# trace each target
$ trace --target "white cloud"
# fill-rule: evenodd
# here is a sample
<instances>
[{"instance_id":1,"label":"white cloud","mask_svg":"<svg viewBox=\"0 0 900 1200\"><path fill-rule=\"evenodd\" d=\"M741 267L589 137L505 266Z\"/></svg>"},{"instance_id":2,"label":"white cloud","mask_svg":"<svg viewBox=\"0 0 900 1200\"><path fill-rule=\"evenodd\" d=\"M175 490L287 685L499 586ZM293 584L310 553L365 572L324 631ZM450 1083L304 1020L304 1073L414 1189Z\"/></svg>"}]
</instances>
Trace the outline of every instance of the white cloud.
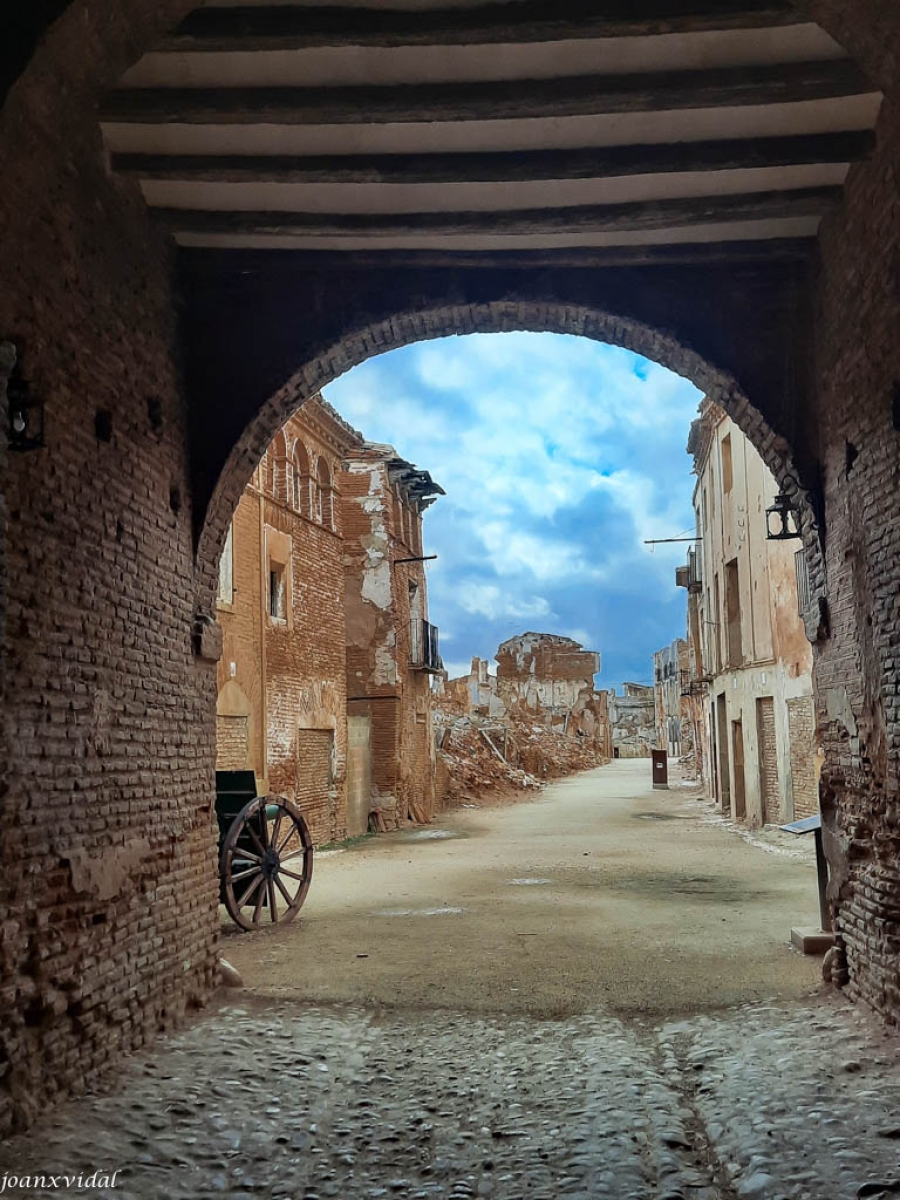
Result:
<instances>
[{"instance_id":1,"label":"white cloud","mask_svg":"<svg viewBox=\"0 0 900 1200\"><path fill-rule=\"evenodd\" d=\"M534 619L553 615L550 605L544 597L537 596L530 598L516 597L508 590L495 585L476 582L469 580L459 585L456 592L458 605L466 612L495 620L506 617L526 619Z\"/></svg>"},{"instance_id":2,"label":"white cloud","mask_svg":"<svg viewBox=\"0 0 900 1200\"><path fill-rule=\"evenodd\" d=\"M428 551L440 554L429 584L433 619L452 623L454 657L487 652L494 637L510 637L519 622L557 632L576 628L583 643L604 653L606 663L629 650L629 675L642 658L684 629L662 624L661 609L678 615L680 595L674 585L674 566L684 560L685 545L645 546L644 539L675 536L692 525L690 462L683 448L700 394L685 380L622 349L579 338L515 333L434 340L373 358L328 388L330 402L370 439L394 443L400 454L429 470L448 493L429 512L424 525ZM653 645L637 646L638 631Z\"/></svg>"}]
</instances>

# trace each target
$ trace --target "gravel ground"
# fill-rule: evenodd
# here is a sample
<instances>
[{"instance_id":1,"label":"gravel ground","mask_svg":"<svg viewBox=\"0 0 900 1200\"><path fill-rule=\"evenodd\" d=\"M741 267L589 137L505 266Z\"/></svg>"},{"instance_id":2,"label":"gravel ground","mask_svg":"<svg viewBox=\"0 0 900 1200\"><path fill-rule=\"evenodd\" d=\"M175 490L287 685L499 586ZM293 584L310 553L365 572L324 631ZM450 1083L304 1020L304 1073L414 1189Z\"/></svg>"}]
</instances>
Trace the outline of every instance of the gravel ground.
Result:
<instances>
[{"instance_id":1,"label":"gravel ground","mask_svg":"<svg viewBox=\"0 0 900 1200\"><path fill-rule=\"evenodd\" d=\"M782 834L736 837L687 788L653 794L637 765L620 764L553 786L535 804L454 814L434 827L321 858L304 918L290 928L225 941L249 982L146 1056L128 1060L105 1094L85 1096L0 1147L0 1195L326 1200L491 1198L505 1200L857 1200L900 1193L900 1077L896 1035L815 982L819 966L788 949L789 926L815 912L812 857ZM114 1186L82 1187L70 1176L117 1173Z\"/></svg>"},{"instance_id":2,"label":"gravel ground","mask_svg":"<svg viewBox=\"0 0 900 1200\"><path fill-rule=\"evenodd\" d=\"M116 1189L91 1190L90 1196L185 1199L199 1197L370 1200L383 1197L579 1200L776 1200L853 1200L898 1179L897 1118L900 1084L893 1039L837 998L816 1005L757 1006L654 1028L599 1014L552 1022L443 1013L439 1022L420 1012L386 1013L259 1001L227 1005L173 1038L151 1059L130 1062L115 1093L71 1105L46 1124L2 1147L0 1176L119 1171ZM32 1186L26 1194L51 1197L59 1192Z\"/></svg>"}]
</instances>

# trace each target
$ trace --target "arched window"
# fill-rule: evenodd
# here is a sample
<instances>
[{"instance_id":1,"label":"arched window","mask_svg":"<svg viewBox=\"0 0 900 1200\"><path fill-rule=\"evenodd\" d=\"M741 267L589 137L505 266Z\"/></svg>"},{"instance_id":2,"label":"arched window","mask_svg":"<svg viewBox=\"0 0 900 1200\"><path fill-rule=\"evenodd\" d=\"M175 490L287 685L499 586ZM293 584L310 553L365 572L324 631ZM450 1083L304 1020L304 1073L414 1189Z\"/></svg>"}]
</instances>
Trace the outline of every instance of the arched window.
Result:
<instances>
[{"instance_id":1,"label":"arched window","mask_svg":"<svg viewBox=\"0 0 900 1200\"><path fill-rule=\"evenodd\" d=\"M266 490L273 498L287 504L288 499L287 476L287 448L285 436L283 430L278 432L269 447L267 454L268 469L266 483Z\"/></svg>"},{"instance_id":2,"label":"arched window","mask_svg":"<svg viewBox=\"0 0 900 1200\"><path fill-rule=\"evenodd\" d=\"M298 440L295 446L293 456L293 494L292 501L294 509L307 517L311 516L310 475L310 462L308 453L304 445Z\"/></svg>"},{"instance_id":3,"label":"arched window","mask_svg":"<svg viewBox=\"0 0 900 1200\"><path fill-rule=\"evenodd\" d=\"M320 457L317 466L317 480L319 519L326 528L333 529L334 525L332 478L328 464L324 457Z\"/></svg>"}]
</instances>

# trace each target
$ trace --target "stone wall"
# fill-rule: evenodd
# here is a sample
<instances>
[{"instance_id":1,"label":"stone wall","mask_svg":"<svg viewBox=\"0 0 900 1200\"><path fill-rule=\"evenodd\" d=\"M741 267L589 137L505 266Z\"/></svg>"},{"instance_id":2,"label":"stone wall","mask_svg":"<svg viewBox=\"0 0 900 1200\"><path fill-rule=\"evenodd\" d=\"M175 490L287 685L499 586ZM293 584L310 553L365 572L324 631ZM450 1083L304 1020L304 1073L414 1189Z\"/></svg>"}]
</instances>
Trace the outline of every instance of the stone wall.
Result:
<instances>
[{"instance_id":1,"label":"stone wall","mask_svg":"<svg viewBox=\"0 0 900 1200\"><path fill-rule=\"evenodd\" d=\"M653 686L625 683L621 697L613 690L608 691L607 700L613 757L620 758L649 757L656 746L657 731L656 726L656 706Z\"/></svg>"}]
</instances>

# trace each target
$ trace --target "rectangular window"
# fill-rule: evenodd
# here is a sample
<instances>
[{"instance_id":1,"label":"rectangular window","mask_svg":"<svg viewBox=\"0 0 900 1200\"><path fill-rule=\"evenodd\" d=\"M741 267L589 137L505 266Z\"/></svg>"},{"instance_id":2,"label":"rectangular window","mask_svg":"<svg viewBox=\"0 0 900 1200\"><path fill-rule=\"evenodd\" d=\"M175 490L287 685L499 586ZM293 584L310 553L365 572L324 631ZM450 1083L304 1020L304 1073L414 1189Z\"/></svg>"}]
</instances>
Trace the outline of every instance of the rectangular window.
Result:
<instances>
[{"instance_id":1,"label":"rectangular window","mask_svg":"<svg viewBox=\"0 0 900 1200\"><path fill-rule=\"evenodd\" d=\"M712 634L715 650L715 668L717 672L721 669L723 660L721 629L722 629L722 618L720 594L719 576L717 572L714 577L712 623Z\"/></svg>"},{"instance_id":2,"label":"rectangular window","mask_svg":"<svg viewBox=\"0 0 900 1200\"><path fill-rule=\"evenodd\" d=\"M741 617L740 584L738 562L736 558L726 564L725 586L727 650L728 666L733 667L742 666L743 660Z\"/></svg>"},{"instance_id":3,"label":"rectangular window","mask_svg":"<svg viewBox=\"0 0 900 1200\"><path fill-rule=\"evenodd\" d=\"M732 490L733 484L733 468L731 434L724 436L721 444L722 460L722 481L724 494L728 494Z\"/></svg>"},{"instance_id":4,"label":"rectangular window","mask_svg":"<svg viewBox=\"0 0 900 1200\"><path fill-rule=\"evenodd\" d=\"M287 615L285 577L285 569L284 564L270 563L269 580L269 615L276 620L286 620Z\"/></svg>"},{"instance_id":5,"label":"rectangular window","mask_svg":"<svg viewBox=\"0 0 900 1200\"><path fill-rule=\"evenodd\" d=\"M231 605L234 599L234 574L233 551L233 523L230 523L228 529L219 565L218 599L219 603Z\"/></svg>"}]
</instances>

